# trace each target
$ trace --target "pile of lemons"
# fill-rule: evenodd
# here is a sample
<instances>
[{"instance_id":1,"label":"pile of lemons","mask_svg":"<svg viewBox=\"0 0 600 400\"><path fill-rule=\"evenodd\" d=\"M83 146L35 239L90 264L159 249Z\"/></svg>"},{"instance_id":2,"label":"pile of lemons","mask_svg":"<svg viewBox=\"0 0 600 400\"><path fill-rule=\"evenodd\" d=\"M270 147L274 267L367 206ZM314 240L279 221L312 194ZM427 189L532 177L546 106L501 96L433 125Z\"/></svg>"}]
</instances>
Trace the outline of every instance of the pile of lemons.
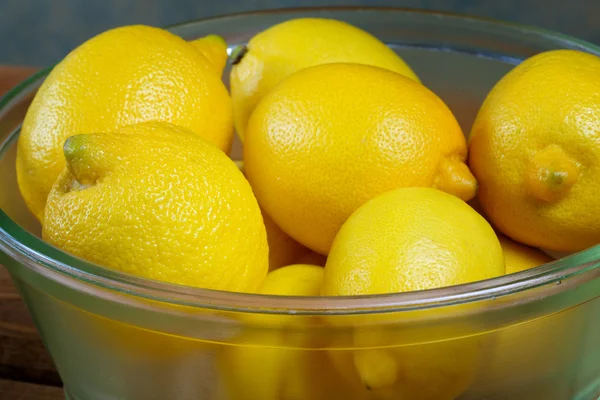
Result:
<instances>
[{"instance_id":1,"label":"pile of lemons","mask_svg":"<svg viewBox=\"0 0 600 400\"><path fill-rule=\"evenodd\" d=\"M540 53L520 63L498 82L485 99L467 140L451 111L395 52L369 33L341 21L326 19L295 19L268 28L231 53L230 91L221 78L228 58L227 43L213 34L190 42L159 28L130 25L105 32L80 45L55 67L40 88L27 113L18 143L17 170L19 187L26 204L42 224L44 240L72 254L113 269L165 282L219 290L287 295L366 295L429 289L487 279L537 266L551 260L535 247L561 252L578 251L600 243L600 134L600 58L579 51L557 50ZM412 386L396 376L411 380L406 354L353 355L355 368L346 375L366 383L345 398L393 398L453 398L465 387L454 377L442 389L424 384L432 379L430 370L415 372ZM243 146L243 160L232 160L229 156L236 131ZM325 393L310 398L331 398Z\"/></svg>"}]
</instances>

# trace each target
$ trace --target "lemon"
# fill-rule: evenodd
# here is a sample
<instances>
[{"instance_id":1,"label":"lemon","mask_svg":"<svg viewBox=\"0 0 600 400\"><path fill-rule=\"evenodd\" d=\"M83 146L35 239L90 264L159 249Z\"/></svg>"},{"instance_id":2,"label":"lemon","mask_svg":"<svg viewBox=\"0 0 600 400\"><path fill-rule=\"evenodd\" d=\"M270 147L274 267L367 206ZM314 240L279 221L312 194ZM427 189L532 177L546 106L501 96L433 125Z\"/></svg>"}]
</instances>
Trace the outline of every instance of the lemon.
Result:
<instances>
[{"instance_id":1,"label":"lemon","mask_svg":"<svg viewBox=\"0 0 600 400\"><path fill-rule=\"evenodd\" d=\"M265 229L259 207L248 183L236 166L224 153L195 133L168 123L146 122L125 127L111 133L75 135L69 138L63 147L66 166L49 194L42 233L45 240L63 250L98 264L135 275L167 282L212 289L254 292L263 281L268 269L268 252Z\"/></svg>"},{"instance_id":2,"label":"lemon","mask_svg":"<svg viewBox=\"0 0 600 400\"><path fill-rule=\"evenodd\" d=\"M238 48L233 55L233 65L230 77L230 83L236 130L243 140L248 119L261 98L288 76L299 70L309 67L328 63L341 62L359 63L381 67L404 75L418 82L417 76L401 58L383 43L369 33L342 21L323 18L298 18L279 23L254 36L245 47Z\"/></svg>"},{"instance_id":3,"label":"lemon","mask_svg":"<svg viewBox=\"0 0 600 400\"><path fill-rule=\"evenodd\" d=\"M574 364L579 344L577 339L565 342L564 338L582 337L585 327L582 323L585 319L579 310L569 310L539 318L528 317L526 322L505 327L493 334L494 341L489 361L485 367L485 375L490 383L490 390L504 393L507 399L519 393L519 397L535 399L560 399L565 397L564 376L564 366ZM513 241L502 235L498 235L504 254L507 274L524 271L551 262L552 258L541 251Z\"/></svg>"},{"instance_id":4,"label":"lemon","mask_svg":"<svg viewBox=\"0 0 600 400\"><path fill-rule=\"evenodd\" d=\"M228 55L227 50L227 43L220 35L211 34L189 42L189 43L197 49L212 65L215 72L222 73L226 65Z\"/></svg>"},{"instance_id":5,"label":"lemon","mask_svg":"<svg viewBox=\"0 0 600 400\"><path fill-rule=\"evenodd\" d=\"M324 260L319 257L312 256L310 250L293 239L279 228L275 222L262 210L261 210L266 230L269 252L269 270L271 271L287 265L298 264L314 264L324 266ZM244 173L244 163L240 160L236 160L235 162L239 169Z\"/></svg>"},{"instance_id":6,"label":"lemon","mask_svg":"<svg viewBox=\"0 0 600 400\"><path fill-rule=\"evenodd\" d=\"M263 211L262 215L266 230L269 249L269 270L271 271L287 265L298 263L311 264L312 259L308 258L304 263L304 257L310 253L309 249L297 242L279 228L271 218Z\"/></svg>"},{"instance_id":7,"label":"lemon","mask_svg":"<svg viewBox=\"0 0 600 400\"><path fill-rule=\"evenodd\" d=\"M551 262L554 259L539 249L533 248L514 241L500 233L496 232L503 251L505 262L506 274L510 274L522 271ZM468 203L476 211L487 219L479 201L476 196L473 200Z\"/></svg>"},{"instance_id":8,"label":"lemon","mask_svg":"<svg viewBox=\"0 0 600 400\"><path fill-rule=\"evenodd\" d=\"M320 294L324 270L320 267L306 264L296 264L281 268L276 271L271 271L261 285L260 294L288 296L319 296Z\"/></svg>"},{"instance_id":9,"label":"lemon","mask_svg":"<svg viewBox=\"0 0 600 400\"><path fill-rule=\"evenodd\" d=\"M355 211L339 231L327 260L323 285L323 295L359 295L393 293L429 289L472 282L499 276L506 273L501 245L495 233L487 221L463 201L453 196L433 188L410 187L393 190L372 199Z\"/></svg>"},{"instance_id":10,"label":"lemon","mask_svg":"<svg viewBox=\"0 0 600 400\"><path fill-rule=\"evenodd\" d=\"M483 217L457 197L432 188L411 187L392 190L374 198L356 210L344 224L335 239L325 267L322 290L322 295L368 295L423 290L477 281L503 275L505 271L502 249L494 231ZM373 399L453 400L466 389L474 374L478 352L478 339L449 340L444 342L381 348L371 348L394 341L394 335L403 336L389 327L394 317L382 315L378 316L365 316L363 324L372 323L374 327L355 334L355 346L366 348L348 352L330 351L339 369L355 387Z\"/></svg>"},{"instance_id":11,"label":"lemon","mask_svg":"<svg viewBox=\"0 0 600 400\"><path fill-rule=\"evenodd\" d=\"M269 347L255 345L265 326L260 324L261 319L249 317L249 321L258 322L258 327L247 326L245 336L239 340L242 345L225 347L220 355L219 362L220 369L229 398L237 400L256 400L308 399L312 400L355 399L344 386L341 376L336 373L325 352L302 348L310 345L310 337L304 336L285 331L286 323L294 324L298 316L289 318L275 318L281 323L270 336ZM318 266L297 264L283 267L268 274L259 291L262 294L286 296L319 296L323 277L323 268Z\"/></svg>"},{"instance_id":12,"label":"lemon","mask_svg":"<svg viewBox=\"0 0 600 400\"><path fill-rule=\"evenodd\" d=\"M335 368L344 378L345 384L357 398L368 400L393 400L400 399L423 400L455 400L467 389L474 379L478 364L479 348L478 338L466 338L440 342L392 347L352 350L330 350L329 356ZM393 336L403 336L399 331L393 332L388 331L385 335L387 340L393 340ZM381 334L382 330L373 329ZM355 345L360 346L360 340Z\"/></svg>"},{"instance_id":13,"label":"lemon","mask_svg":"<svg viewBox=\"0 0 600 400\"><path fill-rule=\"evenodd\" d=\"M467 200L475 196L476 182L464 162L466 158L466 140L455 118L443 102L424 86L397 73L366 65L336 63L307 68L289 77L261 100L248 123L243 153L246 173L261 206L280 228L297 241L317 252L326 255L337 232L348 216L362 204L381 193L400 187L415 186L433 186Z\"/></svg>"},{"instance_id":14,"label":"lemon","mask_svg":"<svg viewBox=\"0 0 600 400\"><path fill-rule=\"evenodd\" d=\"M487 96L475 120L469 140L469 164L480 185L478 195L481 205L489 219L496 228L511 238L524 244L556 251L578 251L600 243L600 202L596 199L600 187L600 143L597 133L600 129L600 57L572 50L553 50L536 55L518 65L498 82Z\"/></svg>"},{"instance_id":15,"label":"lemon","mask_svg":"<svg viewBox=\"0 0 600 400\"><path fill-rule=\"evenodd\" d=\"M505 260L506 274L509 274L524 271L551 262L553 259L543 252L537 249L529 247L513 241L502 235L498 235L498 238L502 247Z\"/></svg>"},{"instance_id":16,"label":"lemon","mask_svg":"<svg viewBox=\"0 0 600 400\"><path fill-rule=\"evenodd\" d=\"M222 72L213 66L220 57L223 63L227 56L225 46L217 51L211 44L215 39L203 40L191 44L165 30L146 26L136 25L112 29L92 38L75 49L52 70L39 89L26 114L19 140L16 166L19 188L28 207L39 220L43 221L43 211L47 196L64 165L62 146L67 137L82 133L114 131L123 126L151 120L170 122L188 129L208 140L226 152L230 149L233 136L232 108L230 97L220 77ZM210 46L213 55L210 61L202 53Z\"/></svg>"},{"instance_id":17,"label":"lemon","mask_svg":"<svg viewBox=\"0 0 600 400\"><path fill-rule=\"evenodd\" d=\"M538 249L527 246L512 240L500 233L496 232L503 251L505 262L506 274L510 274L523 271L531 268L545 264L553 260L549 255ZM487 219L485 214L477 197L468 203L476 211Z\"/></svg>"},{"instance_id":18,"label":"lemon","mask_svg":"<svg viewBox=\"0 0 600 400\"><path fill-rule=\"evenodd\" d=\"M229 347L221 354L219 369L227 395L223 398L234 400L285 400L289 399L308 400L368 400L362 394L351 392L350 387L334 368L325 351L310 349L286 348L287 342L279 341L273 345L285 347Z\"/></svg>"}]
</instances>

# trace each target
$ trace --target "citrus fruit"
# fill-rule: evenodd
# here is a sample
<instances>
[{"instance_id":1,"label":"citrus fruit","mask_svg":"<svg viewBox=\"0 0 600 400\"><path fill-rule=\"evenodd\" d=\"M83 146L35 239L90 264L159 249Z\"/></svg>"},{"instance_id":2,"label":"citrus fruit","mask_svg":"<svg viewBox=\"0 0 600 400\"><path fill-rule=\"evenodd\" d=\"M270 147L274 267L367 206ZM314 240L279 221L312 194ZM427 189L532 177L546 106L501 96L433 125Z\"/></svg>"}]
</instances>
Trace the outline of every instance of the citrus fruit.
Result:
<instances>
[{"instance_id":1,"label":"citrus fruit","mask_svg":"<svg viewBox=\"0 0 600 400\"><path fill-rule=\"evenodd\" d=\"M455 400L467 389L474 379L477 368L479 338L462 338L442 342L381 348L368 348L350 351L336 350L329 351L329 356L336 370L343 376L345 384L357 398L368 400L393 400L400 399L423 400ZM392 332L388 330L385 335L392 340L392 335L403 336L399 331Z\"/></svg>"},{"instance_id":2,"label":"citrus fruit","mask_svg":"<svg viewBox=\"0 0 600 400\"><path fill-rule=\"evenodd\" d=\"M262 319L249 316L247 323L252 322L258 326L247 326L245 334L238 341L240 345L224 347L219 359L220 369L229 398L237 400L247 400L261 399L265 400L298 399L325 400L338 399L354 399L344 386L340 376L335 372L325 352L301 348L310 346L309 335L299 335L283 330L287 323L294 324L298 316L278 318L277 332L270 332L268 347L255 345L263 334L260 328L266 328L261 323ZM323 275L323 267L311 265L291 265L269 272L259 291L262 294L289 296L319 296Z\"/></svg>"},{"instance_id":3,"label":"citrus fruit","mask_svg":"<svg viewBox=\"0 0 600 400\"><path fill-rule=\"evenodd\" d=\"M307 68L289 77L263 98L249 120L243 154L246 174L261 206L282 230L299 242L317 252L326 255L340 226L356 208L377 195L399 187L414 186L433 186L467 200L475 196L476 182L464 162L466 158L466 140L454 116L442 101L424 86L397 73L366 65L336 63Z\"/></svg>"},{"instance_id":4,"label":"citrus fruit","mask_svg":"<svg viewBox=\"0 0 600 400\"><path fill-rule=\"evenodd\" d=\"M326 263L322 294L327 295L359 295L393 293L436 288L483 280L503 275L505 271L502 249L495 233L486 220L460 199L433 188L410 187L393 190L378 196L364 204L350 216L337 235Z\"/></svg>"},{"instance_id":5,"label":"citrus fruit","mask_svg":"<svg viewBox=\"0 0 600 400\"><path fill-rule=\"evenodd\" d=\"M269 252L269 270L271 271L287 265L298 264L315 264L323 266L324 264L323 260L317 257L309 256L310 250L293 239L278 227L268 214L261 210L266 230ZM235 162L239 169L244 173L244 165L243 161L237 160Z\"/></svg>"},{"instance_id":6,"label":"citrus fruit","mask_svg":"<svg viewBox=\"0 0 600 400\"><path fill-rule=\"evenodd\" d=\"M260 289L260 294L290 296L319 296L320 294L324 270L321 267L307 264L296 264L283 267L275 271L271 271L263 282Z\"/></svg>"},{"instance_id":7,"label":"citrus fruit","mask_svg":"<svg viewBox=\"0 0 600 400\"><path fill-rule=\"evenodd\" d=\"M47 196L64 165L62 147L68 136L84 133L114 131L123 126L151 120L165 121L184 127L200 135L226 152L230 149L233 135L232 108L227 90L220 78L221 73L202 53L201 49L206 47L206 42L193 45L163 29L136 25L112 29L86 41L74 50L52 70L36 94L26 114L19 139L16 165L19 188L27 205L39 220L43 220L43 211ZM223 49L221 58L226 57L226 49Z\"/></svg>"},{"instance_id":8,"label":"citrus fruit","mask_svg":"<svg viewBox=\"0 0 600 400\"><path fill-rule=\"evenodd\" d=\"M240 47L234 51L230 83L236 130L243 140L247 122L255 107L262 97L288 76L301 69L322 64L338 62L347 62L371 65L391 70L418 81L417 76L401 58L383 43L367 32L342 21L323 18L299 18L286 21L270 27L254 36L245 47Z\"/></svg>"},{"instance_id":9,"label":"citrus fruit","mask_svg":"<svg viewBox=\"0 0 600 400\"><path fill-rule=\"evenodd\" d=\"M543 252L537 249L526 246L511 240L503 235L498 235L498 238L502 247L505 260L506 274L509 274L523 271L551 262L553 259Z\"/></svg>"},{"instance_id":10,"label":"citrus fruit","mask_svg":"<svg viewBox=\"0 0 600 400\"><path fill-rule=\"evenodd\" d=\"M487 96L475 120L469 140L469 165L479 182L479 201L491 223L499 230L511 238L524 244L556 251L578 251L600 243L600 202L596 199L600 187L600 143L597 133L600 129L600 57L573 50L555 50L541 53L526 60L514 68L497 83Z\"/></svg>"},{"instance_id":11,"label":"citrus fruit","mask_svg":"<svg viewBox=\"0 0 600 400\"><path fill-rule=\"evenodd\" d=\"M269 270L271 271L287 265L293 264L302 260L304 256L311 252L310 250L293 239L279 228L271 218L263 210L263 220L265 225L269 250ZM306 262L306 264L310 264L310 262Z\"/></svg>"},{"instance_id":12,"label":"citrus fruit","mask_svg":"<svg viewBox=\"0 0 600 400\"><path fill-rule=\"evenodd\" d=\"M565 397L564 378L564 368L577 362L577 349L580 345L579 341L585 329L583 310L576 309L555 313L541 312L539 307L528 307L524 306L521 311L517 309L514 315L515 321L492 334L492 348L489 361L485 367L485 373L492 392L504 393L506 398L519 397L535 399L559 399ZM513 241L502 235L498 235L504 254L507 274L521 272L551 262L553 259L541 251ZM570 338L575 340L564 340Z\"/></svg>"},{"instance_id":13,"label":"citrus fruit","mask_svg":"<svg viewBox=\"0 0 600 400\"><path fill-rule=\"evenodd\" d=\"M77 135L67 139L64 148L66 166L49 194L42 233L45 240L63 250L98 264L135 275L167 282L212 289L239 291L256 291L268 271L268 251L265 230L259 207L248 183L236 166L223 152L196 134L168 123L146 122L122 128L115 132Z\"/></svg>"},{"instance_id":14,"label":"citrus fruit","mask_svg":"<svg viewBox=\"0 0 600 400\"><path fill-rule=\"evenodd\" d=\"M211 34L189 42L198 51L212 64L214 71L220 74L222 73L226 65L228 57L227 47L227 43L220 35Z\"/></svg>"},{"instance_id":15,"label":"citrus fruit","mask_svg":"<svg viewBox=\"0 0 600 400\"><path fill-rule=\"evenodd\" d=\"M410 187L393 190L373 198L355 211L344 224L336 237L326 262L322 295L368 295L423 290L471 282L503 275L505 270L502 250L495 233L486 220L464 202L456 197L433 188ZM468 385L474 374L478 352L478 339L461 339L394 347L388 345L378 349L372 346L394 343L394 336L403 337L401 333L392 329L394 316L380 315L364 316L363 325L374 325L355 334L355 346L361 349L345 353L337 351L330 352L340 372L370 399L389 399L408 398L418 400L455 399Z\"/></svg>"}]
</instances>

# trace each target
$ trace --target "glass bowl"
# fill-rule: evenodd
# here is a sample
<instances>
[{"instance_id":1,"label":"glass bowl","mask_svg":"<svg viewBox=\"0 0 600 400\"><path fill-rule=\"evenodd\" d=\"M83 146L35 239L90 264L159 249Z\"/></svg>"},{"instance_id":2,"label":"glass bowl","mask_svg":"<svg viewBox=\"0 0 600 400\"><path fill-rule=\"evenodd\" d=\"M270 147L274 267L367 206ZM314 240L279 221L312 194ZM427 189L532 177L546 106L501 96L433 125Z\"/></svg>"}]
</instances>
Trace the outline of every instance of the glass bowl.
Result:
<instances>
[{"instance_id":1,"label":"glass bowl","mask_svg":"<svg viewBox=\"0 0 600 400\"><path fill-rule=\"evenodd\" d=\"M0 100L0 263L7 268L28 307L63 380L68 399L202 399L229 400L252 399L408 399L412 400L477 399L596 399L600 390L600 252L598 246L525 272L476 283L426 291L355 298L300 298L253 295L213 291L166 284L134 277L91 264L57 250L40 239L40 227L24 205L17 186L14 165L19 126L33 95L49 70L43 71L25 81ZM445 100L467 133L479 106L492 85L521 60L546 49L569 48L600 54L599 48L579 40L534 28L448 14L380 8L323 8L246 13L181 24L168 29L189 40L212 32L223 36L232 48L273 24L297 17L327 17L343 20L370 31L399 53L416 71L425 84ZM239 155L239 143L232 156Z\"/></svg>"}]
</instances>

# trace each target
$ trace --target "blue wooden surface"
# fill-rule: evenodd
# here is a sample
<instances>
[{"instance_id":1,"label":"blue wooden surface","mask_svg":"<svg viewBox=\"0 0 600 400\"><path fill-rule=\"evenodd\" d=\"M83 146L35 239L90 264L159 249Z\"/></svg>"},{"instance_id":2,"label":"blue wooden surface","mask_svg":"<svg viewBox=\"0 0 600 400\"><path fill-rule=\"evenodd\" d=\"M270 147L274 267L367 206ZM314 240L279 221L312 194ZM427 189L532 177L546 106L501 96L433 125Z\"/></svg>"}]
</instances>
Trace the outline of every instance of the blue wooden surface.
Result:
<instances>
[{"instance_id":1,"label":"blue wooden surface","mask_svg":"<svg viewBox=\"0 0 600 400\"><path fill-rule=\"evenodd\" d=\"M0 0L0 63L33 65L40 66L47 65L58 60L79 43L96 34L111 27L135 23L142 23L160 26L193 19L249 10L328 5L358 5L393 6L457 12L471 15L482 16L535 25L573 35L600 44L599 0L504 0L500 1L482 0L344 0L217 0L212 1L202 0Z\"/></svg>"}]
</instances>

